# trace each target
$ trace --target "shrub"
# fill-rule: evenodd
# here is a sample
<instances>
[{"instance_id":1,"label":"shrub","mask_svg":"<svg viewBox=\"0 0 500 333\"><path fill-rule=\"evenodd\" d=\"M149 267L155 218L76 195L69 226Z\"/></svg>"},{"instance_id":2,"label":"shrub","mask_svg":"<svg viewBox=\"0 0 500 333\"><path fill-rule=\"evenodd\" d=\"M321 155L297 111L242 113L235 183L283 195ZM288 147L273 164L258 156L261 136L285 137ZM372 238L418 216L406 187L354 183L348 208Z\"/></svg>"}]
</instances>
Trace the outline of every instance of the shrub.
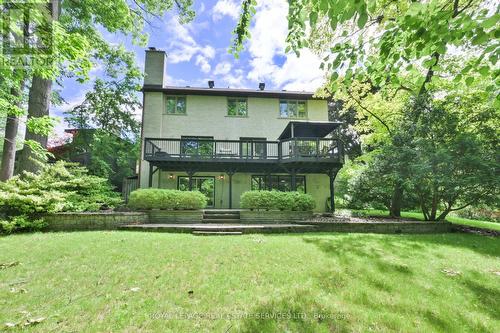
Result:
<instances>
[{"instance_id":1,"label":"shrub","mask_svg":"<svg viewBox=\"0 0 500 333\"><path fill-rule=\"evenodd\" d=\"M9 228L7 224L21 230L28 230L26 223L22 223L21 218L35 225L41 214L69 211L77 212L82 211L94 211L104 208L111 208L117 205L122 201L119 194L115 192L105 179L87 174L87 169L76 164L61 161L56 163L45 165L41 171L36 174L25 172L21 175L13 177L6 182L0 182L0 215L3 219L2 225L5 230Z\"/></svg>"},{"instance_id":2,"label":"shrub","mask_svg":"<svg viewBox=\"0 0 500 333\"><path fill-rule=\"evenodd\" d=\"M249 191L242 194L241 199L241 207L244 208L254 210L254 209L292 211L309 211L315 209L315 202L311 195L294 192L264 191Z\"/></svg>"},{"instance_id":3,"label":"shrub","mask_svg":"<svg viewBox=\"0 0 500 333\"><path fill-rule=\"evenodd\" d=\"M30 219L25 216L17 216L7 220L0 220L0 233L11 233L15 231L37 231L43 229L46 225L43 219Z\"/></svg>"},{"instance_id":4,"label":"shrub","mask_svg":"<svg viewBox=\"0 0 500 333\"><path fill-rule=\"evenodd\" d=\"M193 210L205 208L207 202L205 195L198 191L185 191L161 189L139 189L131 192L128 204L130 208L144 210L152 209L177 210Z\"/></svg>"},{"instance_id":5,"label":"shrub","mask_svg":"<svg viewBox=\"0 0 500 333\"><path fill-rule=\"evenodd\" d=\"M307 194L302 194L298 192L290 192L289 195L292 198L288 199L291 200L293 204L292 206L292 210L301 211L309 211L314 209L316 205L314 200L312 196Z\"/></svg>"},{"instance_id":6,"label":"shrub","mask_svg":"<svg viewBox=\"0 0 500 333\"><path fill-rule=\"evenodd\" d=\"M178 191L182 193L179 195L178 206L173 208L191 210L206 208L205 207L207 203L207 199L205 195L198 191Z\"/></svg>"},{"instance_id":7,"label":"shrub","mask_svg":"<svg viewBox=\"0 0 500 333\"><path fill-rule=\"evenodd\" d=\"M494 222L500 222L500 211L497 209L499 208L489 207L485 205L481 205L478 207L470 206L464 209L456 211L454 215L464 218L479 220L484 220Z\"/></svg>"}]
</instances>

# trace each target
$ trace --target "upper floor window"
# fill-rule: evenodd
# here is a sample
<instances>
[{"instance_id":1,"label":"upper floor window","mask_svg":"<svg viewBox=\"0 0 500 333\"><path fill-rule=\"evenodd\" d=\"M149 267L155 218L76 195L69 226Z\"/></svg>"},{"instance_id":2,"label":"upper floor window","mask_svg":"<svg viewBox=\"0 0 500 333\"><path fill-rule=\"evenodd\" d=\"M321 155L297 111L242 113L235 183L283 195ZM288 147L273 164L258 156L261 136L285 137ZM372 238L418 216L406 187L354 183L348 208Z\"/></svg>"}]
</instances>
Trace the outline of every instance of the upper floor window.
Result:
<instances>
[{"instance_id":1,"label":"upper floor window","mask_svg":"<svg viewBox=\"0 0 500 333\"><path fill-rule=\"evenodd\" d=\"M186 97L184 96L167 96L166 106L166 110L167 114L186 114Z\"/></svg>"},{"instance_id":2,"label":"upper floor window","mask_svg":"<svg viewBox=\"0 0 500 333\"><path fill-rule=\"evenodd\" d=\"M294 100L280 100L280 117L285 118L298 118L303 119L307 118L307 116L306 101Z\"/></svg>"},{"instance_id":3,"label":"upper floor window","mask_svg":"<svg viewBox=\"0 0 500 333\"><path fill-rule=\"evenodd\" d=\"M230 116L235 116L246 117L248 114L248 108L247 99L245 98L228 98L228 111L227 115Z\"/></svg>"}]
</instances>

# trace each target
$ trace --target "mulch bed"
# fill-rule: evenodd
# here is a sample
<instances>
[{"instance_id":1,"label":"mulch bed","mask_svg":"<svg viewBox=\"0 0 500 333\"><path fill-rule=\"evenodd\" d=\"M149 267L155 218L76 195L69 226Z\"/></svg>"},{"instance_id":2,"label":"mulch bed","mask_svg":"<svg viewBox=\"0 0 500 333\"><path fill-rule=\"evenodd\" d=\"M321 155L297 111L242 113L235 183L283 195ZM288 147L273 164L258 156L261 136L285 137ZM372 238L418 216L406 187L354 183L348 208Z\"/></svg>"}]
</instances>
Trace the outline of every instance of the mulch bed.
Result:
<instances>
[{"instance_id":1,"label":"mulch bed","mask_svg":"<svg viewBox=\"0 0 500 333\"><path fill-rule=\"evenodd\" d=\"M499 237L500 235L500 231L493 230L483 229L467 226L462 226L454 225L454 229L460 232L470 233L477 234L485 236Z\"/></svg>"},{"instance_id":2,"label":"mulch bed","mask_svg":"<svg viewBox=\"0 0 500 333\"><path fill-rule=\"evenodd\" d=\"M406 219L402 219L386 217L358 217L354 216L342 215L329 216L325 214L319 214L321 215L316 215L311 219L306 222L323 223L408 223L423 222L418 220Z\"/></svg>"}]
</instances>

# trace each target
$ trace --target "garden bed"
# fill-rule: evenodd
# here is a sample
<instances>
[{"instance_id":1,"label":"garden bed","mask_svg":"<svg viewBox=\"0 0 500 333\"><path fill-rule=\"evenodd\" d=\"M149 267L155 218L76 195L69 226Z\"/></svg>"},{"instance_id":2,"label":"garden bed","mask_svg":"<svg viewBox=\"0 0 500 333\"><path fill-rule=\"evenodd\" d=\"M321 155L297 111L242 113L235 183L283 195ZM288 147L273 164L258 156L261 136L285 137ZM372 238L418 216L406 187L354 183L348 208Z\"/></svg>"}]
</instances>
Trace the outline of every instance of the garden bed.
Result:
<instances>
[{"instance_id":1,"label":"garden bed","mask_svg":"<svg viewBox=\"0 0 500 333\"><path fill-rule=\"evenodd\" d=\"M427 222L410 219L401 219L386 217L360 217L341 214L339 215L327 216L326 213L321 215L316 215L307 221L301 222L301 224L316 225L316 230L326 232L342 232L365 233L383 233L387 234L396 233L422 234L429 233L442 233L454 231L452 224L447 222Z\"/></svg>"},{"instance_id":2,"label":"garden bed","mask_svg":"<svg viewBox=\"0 0 500 333\"><path fill-rule=\"evenodd\" d=\"M241 223L250 223L254 224L265 223L273 223L278 224L282 223L295 222L309 220L313 217L312 211L277 211L269 210L271 211L257 210L242 210L240 213L240 219Z\"/></svg>"}]
</instances>

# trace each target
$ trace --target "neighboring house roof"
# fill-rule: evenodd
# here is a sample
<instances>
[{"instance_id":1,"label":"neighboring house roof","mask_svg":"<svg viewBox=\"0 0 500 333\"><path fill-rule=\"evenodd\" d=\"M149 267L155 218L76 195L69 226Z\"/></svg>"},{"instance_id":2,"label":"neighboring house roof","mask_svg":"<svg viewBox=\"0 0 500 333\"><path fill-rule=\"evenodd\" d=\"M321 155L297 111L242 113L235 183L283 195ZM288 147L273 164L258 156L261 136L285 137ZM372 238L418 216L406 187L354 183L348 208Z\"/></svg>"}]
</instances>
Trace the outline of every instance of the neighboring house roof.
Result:
<instances>
[{"instance_id":1,"label":"neighboring house roof","mask_svg":"<svg viewBox=\"0 0 500 333\"><path fill-rule=\"evenodd\" d=\"M167 86L163 87L159 85L144 85L142 90L145 92L162 92L174 95L193 95L216 96L241 97L279 98L290 99L315 99L320 100L325 99L320 97L314 97L314 92L278 90L263 90L221 88L217 88L185 87Z\"/></svg>"}]
</instances>

